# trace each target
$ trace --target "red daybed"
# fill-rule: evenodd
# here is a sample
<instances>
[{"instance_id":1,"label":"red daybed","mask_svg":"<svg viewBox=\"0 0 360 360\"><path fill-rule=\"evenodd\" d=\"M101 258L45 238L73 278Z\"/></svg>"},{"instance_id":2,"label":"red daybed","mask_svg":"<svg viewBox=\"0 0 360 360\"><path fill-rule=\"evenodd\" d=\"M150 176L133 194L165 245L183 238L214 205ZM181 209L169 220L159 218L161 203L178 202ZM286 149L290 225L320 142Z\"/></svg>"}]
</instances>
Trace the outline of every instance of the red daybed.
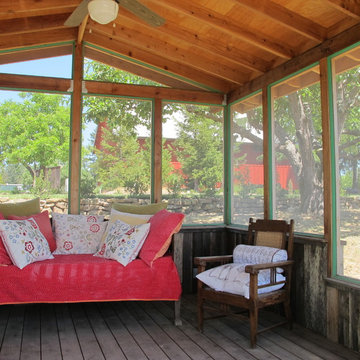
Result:
<instances>
[{"instance_id":1,"label":"red daybed","mask_svg":"<svg viewBox=\"0 0 360 360\"><path fill-rule=\"evenodd\" d=\"M175 301L175 325L181 325L180 310L181 284L182 234L173 234L172 255L168 254L154 261L150 268L142 259L136 259L125 267L116 261L93 256L89 254L63 255L54 255L54 259L47 260L31 263L21 270L14 265L0 266L0 304L46 303L83 302L114 301L128 301L132 300L147 301ZM176 264L174 259L180 259Z\"/></svg>"}]
</instances>

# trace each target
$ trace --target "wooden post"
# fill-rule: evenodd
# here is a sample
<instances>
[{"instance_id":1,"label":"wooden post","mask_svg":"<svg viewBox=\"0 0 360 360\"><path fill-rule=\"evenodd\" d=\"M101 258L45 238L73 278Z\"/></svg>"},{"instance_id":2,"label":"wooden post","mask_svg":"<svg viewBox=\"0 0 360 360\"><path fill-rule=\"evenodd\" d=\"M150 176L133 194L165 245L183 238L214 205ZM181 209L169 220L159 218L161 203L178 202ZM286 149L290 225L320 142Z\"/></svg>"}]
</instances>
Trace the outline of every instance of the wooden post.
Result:
<instances>
[{"instance_id":1,"label":"wooden post","mask_svg":"<svg viewBox=\"0 0 360 360\"><path fill-rule=\"evenodd\" d=\"M271 140L269 137L271 134L269 131L269 122L270 120L269 115L268 92L268 88L264 87L262 90L262 97L263 119L263 157L264 179L264 219L270 219L271 213L271 201L270 196L272 188L270 188L272 185L270 179L271 164L270 163L269 144Z\"/></svg>"},{"instance_id":2,"label":"wooden post","mask_svg":"<svg viewBox=\"0 0 360 360\"><path fill-rule=\"evenodd\" d=\"M82 44L76 44L74 54L74 62L73 85L71 116L72 124L71 141L70 176L70 193L69 197L70 201L70 214L78 214L80 210L79 204L80 188L80 171L81 161L80 157L81 151L81 128L82 106L82 89L83 65Z\"/></svg>"},{"instance_id":3,"label":"wooden post","mask_svg":"<svg viewBox=\"0 0 360 360\"><path fill-rule=\"evenodd\" d=\"M322 124L323 159L323 164L324 208L324 237L327 242L328 256L327 275L331 277L332 267L332 242L335 238L332 233L333 222L332 219L332 206L336 206L332 202L332 187L333 189L331 170L331 140L330 119L329 96L328 76L332 76L329 73L327 63L327 59L323 58L320 62L320 76L321 98Z\"/></svg>"},{"instance_id":4,"label":"wooden post","mask_svg":"<svg viewBox=\"0 0 360 360\"><path fill-rule=\"evenodd\" d=\"M161 202L162 190L162 99L156 98L154 102L154 130L153 135L154 137L153 142L154 146L153 153L154 156L153 161L153 169L152 173L153 177L153 202Z\"/></svg>"}]
</instances>

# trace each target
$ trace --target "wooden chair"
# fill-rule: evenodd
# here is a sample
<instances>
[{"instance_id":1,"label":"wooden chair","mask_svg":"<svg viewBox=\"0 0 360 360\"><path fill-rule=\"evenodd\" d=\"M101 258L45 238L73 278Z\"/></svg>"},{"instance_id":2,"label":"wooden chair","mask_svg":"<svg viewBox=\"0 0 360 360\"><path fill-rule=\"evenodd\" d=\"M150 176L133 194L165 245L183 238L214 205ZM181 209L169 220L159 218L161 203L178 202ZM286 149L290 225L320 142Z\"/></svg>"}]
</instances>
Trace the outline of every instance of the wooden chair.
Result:
<instances>
[{"instance_id":1,"label":"wooden chair","mask_svg":"<svg viewBox=\"0 0 360 360\"><path fill-rule=\"evenodd\" d=\"M202 281L198 280L198 322L199 330L203 331L204 313L204 307L210 310L215 308L207 306L212 303L222 304L215 309L223 314L221 315L238 314L230 309L239 307L245 309L249 312L250 326L250 343L253 348L256 344L256 338L257 334L274 327L288 323L291 329L292 321L290 302L290 295L291 273L293 262L292 258L293 250L293 243L294 221L292 220L288 223L282 220L258 220L255 222L250 218L248 230L248 245L253 245L273 247L287 250L288 260L286 261L252 265L245 266L245 272L249 274L250 278L249 289L249 299L244 296L215 290L205 285ZM283 303L286 317L286 321L275 324L258 332L258 311L262 308L279 303ZM207 265L233 263L233 255L220 256L196 257L194 261L198 269L198 273L205 272ZM267 285L258 286L258 278L259 270L270 269L270 281ZM269 287L281 283L285 284L281 289L265 293L258 294L258 289ZM276 275L279 268L283 269L283 273L286 281L276 282Z\"/></svg>"}]
</instances>

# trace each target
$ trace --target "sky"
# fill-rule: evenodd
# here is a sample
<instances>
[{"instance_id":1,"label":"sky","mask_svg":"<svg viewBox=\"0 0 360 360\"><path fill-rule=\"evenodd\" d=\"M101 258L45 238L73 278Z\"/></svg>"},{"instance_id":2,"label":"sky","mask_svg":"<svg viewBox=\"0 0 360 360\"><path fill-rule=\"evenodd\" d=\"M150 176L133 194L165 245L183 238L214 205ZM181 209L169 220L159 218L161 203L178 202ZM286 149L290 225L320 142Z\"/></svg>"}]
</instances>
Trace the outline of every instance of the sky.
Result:
<instances>
[{"instance_id":1,"label":"sky","mask_svg":"<svg viewBox=\"0 0 360 360\"><path fill-rule=\"evenodd\" d=\"M7 64L0 65L0 73L8 73L24 75L47 76L54 77L71 78L72 60L70 55L65 56L22 62L17 63ZM0 90L0 102L2 102L6 99L18 100L17 91L10 91Z\"/></svg>"}]
</instances>

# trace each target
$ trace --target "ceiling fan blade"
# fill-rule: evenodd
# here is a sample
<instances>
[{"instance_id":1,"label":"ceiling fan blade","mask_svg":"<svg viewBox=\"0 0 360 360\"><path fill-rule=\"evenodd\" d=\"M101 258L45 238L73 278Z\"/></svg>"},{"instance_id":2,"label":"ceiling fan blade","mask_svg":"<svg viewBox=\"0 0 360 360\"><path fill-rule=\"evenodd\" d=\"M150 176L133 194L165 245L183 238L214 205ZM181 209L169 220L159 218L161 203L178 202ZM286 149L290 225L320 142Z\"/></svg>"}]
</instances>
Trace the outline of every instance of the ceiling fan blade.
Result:
<instances>
[{"instance_id":1,"label":"ceiling fan blade","mask_svg":"<svg viewBox=\"0 0 360 360\"><path fill-rule=\"evenodd\" d=\"M88 13L88 3L92 0L82 0L82 1L78 6L67 19L64 24L65 26L74 27L79 26Z\"/></svg>"},{"instance_id":2,"label":"ceiling fan blade","mask_svg":"<svg viewBox=\"0 0 360 360\"><path fill-rule=\"evenodd\" d=\"M166 20L136 0L116 0L119 4L120 5L128 10L152 26L160 26L164 24Z\"/></svg>"}]
</instances>

